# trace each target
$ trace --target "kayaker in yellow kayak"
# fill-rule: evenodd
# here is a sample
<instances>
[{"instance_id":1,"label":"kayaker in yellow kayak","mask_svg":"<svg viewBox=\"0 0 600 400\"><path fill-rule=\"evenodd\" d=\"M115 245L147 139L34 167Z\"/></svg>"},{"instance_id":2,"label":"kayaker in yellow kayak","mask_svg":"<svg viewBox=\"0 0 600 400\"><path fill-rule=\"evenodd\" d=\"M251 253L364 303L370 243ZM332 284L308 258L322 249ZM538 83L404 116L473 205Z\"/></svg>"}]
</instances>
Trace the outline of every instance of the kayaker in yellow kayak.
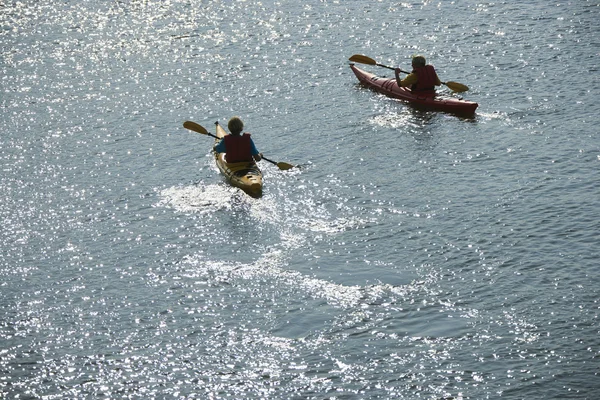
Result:
<instances>
[{"instance_id":1,"label":"kayaker in yellow kayak","mask_svg":"<svg viewBox=\"0 0 600 400\"><path fill-rule=\"evenodd\" d=\"M412 92L419 92L419 94L430 95L435 95L435 86L440 86L441 82L437 75L436 71L432 65L427 65L424 57L420 55L417 55L412 57L412 72L402 80L399 75L403 71L399 68L395 68L395 75L398 86L403 87L410 87Z\"/></svg>"},{"instance_id":2,"label":"kayaker in yellow kayak","mask_svg":"<svg viewBox=\"0 0 600 400\"><path fill-rule=\"evenodd\" d=\"M214 147L215 152L220 153L225 153L226 162L230 163L252 161L260 161L262 158L262 154L257 149L251 137L250 133L242 133L244 125L241 119L237 116L231 118L228 123L228 128L231 134L227 135L217 144Z\"/></svg>"}]
</instances>

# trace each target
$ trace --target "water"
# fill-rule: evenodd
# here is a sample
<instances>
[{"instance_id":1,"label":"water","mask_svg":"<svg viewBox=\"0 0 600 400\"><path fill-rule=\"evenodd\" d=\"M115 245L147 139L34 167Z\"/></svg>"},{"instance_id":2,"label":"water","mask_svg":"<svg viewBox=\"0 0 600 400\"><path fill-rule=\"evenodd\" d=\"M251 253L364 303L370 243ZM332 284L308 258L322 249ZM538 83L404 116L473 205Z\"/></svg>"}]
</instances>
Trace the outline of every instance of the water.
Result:
<instances>
[{"instance_id":1,"label":"water","mask_svg":"<svg viewBox=\"0 0 600 400\"><path fill-rule=\"evenodd\" d=\"M241 399L474 399L495 398L594 399L599 387L599 215L600 209L598 71L600 6L585 0L558 3L333 1L316 2L142 1L66 1L48 4L28 0L1 4L0 198L1 202L0 397L27 399L115 398ZM365 54L383 64L407 68L412 54L424 53L443 79L469 85L464 97L481 104L474 119L416 110L358 86L346 60L353 54ZM233 115L241 115L263 154L274 160L303 165L285 172L263 162L265 195L256 201L226 184L211 160L212 139L183 129L182 121L193 120L212 130L214 121L226 122ZM388 69L364 67L390 77Z\"/></svg>"}]
</instances>

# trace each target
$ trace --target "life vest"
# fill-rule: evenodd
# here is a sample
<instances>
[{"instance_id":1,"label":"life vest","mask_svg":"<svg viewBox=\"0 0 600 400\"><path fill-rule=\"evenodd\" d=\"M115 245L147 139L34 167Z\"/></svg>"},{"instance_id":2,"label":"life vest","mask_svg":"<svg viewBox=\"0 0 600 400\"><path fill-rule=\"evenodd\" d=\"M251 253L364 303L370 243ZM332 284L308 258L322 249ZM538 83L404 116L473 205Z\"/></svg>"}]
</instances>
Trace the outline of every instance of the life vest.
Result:
<instances>
[{"instance_id":1,"label":"life vest","mask_svg":"<svg viewBox=\"0 0 600 400\"><path fill-rule=\"evenodd\" d=\"M411 90L414 91L423 92L423 94L435 94L435 85L437 81L437 75L433 66L427 65L423 67L414 68L413 72L417 74L418 80L416 84L412 85Z\"/></svg>"},{"instance_id":2,"label":"life vest","mask_svg":"<svg viewBox=\"0 0 600 400\"><path fill-rule=\"evenodd\" d=\"M245 133L242 135L225 135L224 140L226 151L225 158L228 163L251 161L253 160L252 153L251 140L251 136L249 133Z\"/></svg>"}]
</instances>

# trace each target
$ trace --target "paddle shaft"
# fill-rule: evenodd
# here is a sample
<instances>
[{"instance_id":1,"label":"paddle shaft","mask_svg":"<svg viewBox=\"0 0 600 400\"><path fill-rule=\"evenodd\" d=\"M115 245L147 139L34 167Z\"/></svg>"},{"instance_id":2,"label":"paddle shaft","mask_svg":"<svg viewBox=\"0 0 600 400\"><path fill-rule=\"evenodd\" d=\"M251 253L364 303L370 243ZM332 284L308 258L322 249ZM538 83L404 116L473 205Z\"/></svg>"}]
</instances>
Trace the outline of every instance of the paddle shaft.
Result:
<instances>
[{"instance_id":1,"label":"paddle shaft","mask_svg":"<svg viewBox=\"0 0 600 400\"><path fill-rule=\"evenodd\" d=\"M395 70L397 69L389 66L388 66L377 63L374 65L378 66L393 70ZM410 74L410 72L405 71L401 69L398 69L400 73L401 72L406 74ZM447 83L445 82L441 82L442 84L447 85Z\"/></svg>"},{"instance_id":2,"label":"paddle shaft","mask_svg":"<svg viewBox=\"0 0 600 400\"><path fill-rule=\"evenodd\" d=\"M392 70L396 71L396 68L388 66L381 64L376 63L375 65L377 66L386 68ZM405 71L401 69L398 69L400 73L401 72L406 74L410 74L410 72Z\"/></svg>"},{"instance_id":3,"label":"paddle shaft","mask_svg":"<svg viewBox=\"0 0 600 400\"><path fill-rule=\"evenodd\" d=\"M208 135L216 139L223 139L221 138L220 138L215 135L211 133L207 132L207 136Z\"/></svg>"},{"instance_id":4,"label":"paddle shaft","mask_svg":"<svg viewBox=\"0 0 600 400\"><path fill-rule=\"evenodd\" d=\"M278 163L263 156L262 155L262 159L263 159L275 165L278 165Z\"/></svg>"}]
</instances>

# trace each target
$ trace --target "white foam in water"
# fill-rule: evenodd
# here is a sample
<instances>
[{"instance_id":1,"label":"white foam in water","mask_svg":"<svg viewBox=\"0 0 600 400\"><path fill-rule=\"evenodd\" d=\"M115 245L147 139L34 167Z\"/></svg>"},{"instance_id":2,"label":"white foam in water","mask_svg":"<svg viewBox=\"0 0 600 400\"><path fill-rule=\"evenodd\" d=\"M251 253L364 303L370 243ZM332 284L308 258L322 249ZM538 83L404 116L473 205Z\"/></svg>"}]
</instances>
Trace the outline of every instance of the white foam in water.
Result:
<instances>
[{"instance_id":1,"label":"white foam in water","mask_svg":"<svg viewBox=\"0 0 600 400\"><path fill-rule=\"evenodd\" d=\"M321 279L305 276L296 271L286 270L280 266L285 265L284 254L278 250L273 250L264 254L254 262L247 264L208 260L199 254L188 258L183 261L199 268L206 269L206 272L216 272L220 275L225 274L231 279L242 279L251 280L257 277L270 277L290 286L304 290L316 298L323 298L333 306L348 307L355 306L363 296L362 288L356 285L348 286L332 283Z\"/></svg>"},{"instance_id":2,"label":"white foam in water","mask_svg":"<svg viewBox=\"0 0 600 400\"><path fill-rule=\"evenodd\" d=\"M213 184L211 185L199 185L190 186L181 186L164 189L160 193L161 199L156 206L171 207L181 212L188 213L204 213L213 212L216 210L230 210L232 206L231 198L236 195L237 189L224 185Z\"/></svg>"}]
</instances>

